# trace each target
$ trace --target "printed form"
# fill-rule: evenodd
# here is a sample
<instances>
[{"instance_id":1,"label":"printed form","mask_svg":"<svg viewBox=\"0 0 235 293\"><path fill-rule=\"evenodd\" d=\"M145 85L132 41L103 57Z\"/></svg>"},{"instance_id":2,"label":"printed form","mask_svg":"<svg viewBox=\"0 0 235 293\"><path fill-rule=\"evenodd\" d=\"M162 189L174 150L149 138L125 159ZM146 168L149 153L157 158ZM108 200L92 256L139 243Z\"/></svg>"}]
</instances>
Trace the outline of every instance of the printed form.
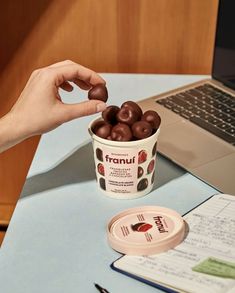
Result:
<instances>
[{"instance_id":1,"label":"printed form","mask_svg":"<svg viewBox=\"0 0 235 293\"><path fill-rule=\"evenodd\" d=\"M174 249L161 254L150 256L125 256L121 258L114 263L114 267L139 277L145 280L182 292L201 293L201 292L214 293L230 293L235 292L235 280L225 276L221 277L193 271L192 268L209 258L214 258L222 261L229 262L233 267L235 264L235 196L219 194L214 196L184 216L187 226L187 235L183 242ZM227 268L222 270L226 272Z\"/></svg>"}]
</instances>

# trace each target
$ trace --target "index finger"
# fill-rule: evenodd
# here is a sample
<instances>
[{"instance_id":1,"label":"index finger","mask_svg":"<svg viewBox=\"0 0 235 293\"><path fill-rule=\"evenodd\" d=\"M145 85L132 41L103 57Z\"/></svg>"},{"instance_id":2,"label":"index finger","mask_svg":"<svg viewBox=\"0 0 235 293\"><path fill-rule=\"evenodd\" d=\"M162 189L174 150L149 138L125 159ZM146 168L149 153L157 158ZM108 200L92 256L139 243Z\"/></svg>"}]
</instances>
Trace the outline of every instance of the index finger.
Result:
<instances>
[{"instance_id":1,"label":"index finger","mask_svg":"<svg viewBox=\"0 0 235 293\"><path fill-rule=\"evenodd\" d=\"M76 79L79 79L92 86L94 86L98 84L104 84L106 83L104 79L97 73L96 72L81 65L74 63L75 64L70 64L57 67L49 68L50 71L53 72L53 77L56 86L59 86L66 81L72 81Z\"/></svg>"}]
</instances>

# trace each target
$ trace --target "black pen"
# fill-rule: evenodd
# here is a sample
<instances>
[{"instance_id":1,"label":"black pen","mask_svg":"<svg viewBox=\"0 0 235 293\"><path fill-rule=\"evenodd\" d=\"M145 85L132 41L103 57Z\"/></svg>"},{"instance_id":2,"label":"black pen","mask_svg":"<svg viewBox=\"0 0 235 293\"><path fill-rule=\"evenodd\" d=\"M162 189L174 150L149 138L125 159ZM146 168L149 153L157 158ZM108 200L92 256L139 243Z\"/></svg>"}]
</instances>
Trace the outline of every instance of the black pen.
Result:
<instances>
[{"instance_id":1,"label":"black pen","mask_svg":"<svg viewBox=\"0 0 235 293\"><path fill-rule=\"evenodd\" d=\"M104 288L103 288L99 285L95 283L94 284L96 288L97 288L100 293L109 293L109 291Z\"/></svg>"}]
</instances>

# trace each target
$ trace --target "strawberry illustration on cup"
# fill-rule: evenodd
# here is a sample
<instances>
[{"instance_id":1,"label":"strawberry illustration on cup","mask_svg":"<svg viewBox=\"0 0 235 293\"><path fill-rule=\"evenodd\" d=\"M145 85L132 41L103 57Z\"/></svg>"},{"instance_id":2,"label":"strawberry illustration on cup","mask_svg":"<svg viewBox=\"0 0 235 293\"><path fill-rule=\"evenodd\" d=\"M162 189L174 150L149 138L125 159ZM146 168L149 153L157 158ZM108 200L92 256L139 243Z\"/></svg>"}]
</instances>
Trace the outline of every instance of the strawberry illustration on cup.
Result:
<instances>
[{"instance_id":1,"label":"strawberry illustration on cup","mask_svg":"<svg viewBox=\"0 0 235 293\"><path fill-rule=\"evenodd\" d=\"M100 175L104 176L105 172L104 171L104 165L100 163L97 165L97 168Z\"/></svg>"},{"instance_id":2,"label":"strawberry illustration on cup","mask_svg":"<svg viewBox=\"0 0 235 293\"><path fill-rule=\"evenodd\" d=\"M147 173L149 174L153 171L155 163L155 162L154 158L153 160L151 160L147 168Z\"/></svg>"},{"instance_id":3,"label":"strawberry illustration on cup","mask_svg":"<svg viewBox=\"0 0 235 293\"><path fill-rule=\"evenodd\" d=\"M145 150L141 150L138 154L138 164L141 164L147 160L147 152Z\"/></svg>"},{"instance_id":4,"label":"strawberry illustration on cup","mask_svg":"<svg viewBox=\"0 0 235 293\"><path fill-rule=\"evenodd\" d=\"M138 222L140 223L137 223L133 225L131 225L131 229L134 231L139 232L146 232L153 227L151 224L143 222Z\"/></svg>"}]
</instances>

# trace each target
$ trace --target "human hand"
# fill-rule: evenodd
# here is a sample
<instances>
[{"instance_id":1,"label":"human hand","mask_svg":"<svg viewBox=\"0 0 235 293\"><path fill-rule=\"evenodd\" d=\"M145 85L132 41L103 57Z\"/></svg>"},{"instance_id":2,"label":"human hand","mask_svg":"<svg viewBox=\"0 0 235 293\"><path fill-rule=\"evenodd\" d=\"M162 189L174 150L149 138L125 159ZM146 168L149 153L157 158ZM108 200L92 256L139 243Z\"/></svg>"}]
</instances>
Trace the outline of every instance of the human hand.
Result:
<instances>
[{"instance_id":1,"label":"human hand","mask_svg":"<svg viewBox=\"0 0 235 293\"><path fill-rule=\"evenodd\" d=\"M0 152L29 137L47 132L66 122L76 118L92 114L103 111L106 107L105 103L98 100L89 100L74 104L64 104L59 94L59 87L67 91L73 91L73 86L69 83L72 82L82 89L87 90L98 84L105 84L105 81L95 72L71 61L67 60L39 69L35 70L30 77L19 98L9 113L0 119Z\"/></svg>"},{"instance_id":2,"label":"human hand","mask_svg":"<svg viewBox=\"0 0 235 293\"><path fill-rule=\"evenodd\" d=\"M63 123L79 117L96 113L104 110L106 106L103 102L95 100L89 100L76 104L64 104L59 95L59 88L62 88L67 91L73 91L73 86L68 82L72 82L80 87L81 89L88 90L93 86L100 84L105 84L105 82L98 74L91 70L73 62L68 60L57 63L41 69L35 70L30 77L25 87L16 103L13 107L9 114L19 123L22 134L26 137L47 132L55 128Z\"/></svg>"}]
</instances>

